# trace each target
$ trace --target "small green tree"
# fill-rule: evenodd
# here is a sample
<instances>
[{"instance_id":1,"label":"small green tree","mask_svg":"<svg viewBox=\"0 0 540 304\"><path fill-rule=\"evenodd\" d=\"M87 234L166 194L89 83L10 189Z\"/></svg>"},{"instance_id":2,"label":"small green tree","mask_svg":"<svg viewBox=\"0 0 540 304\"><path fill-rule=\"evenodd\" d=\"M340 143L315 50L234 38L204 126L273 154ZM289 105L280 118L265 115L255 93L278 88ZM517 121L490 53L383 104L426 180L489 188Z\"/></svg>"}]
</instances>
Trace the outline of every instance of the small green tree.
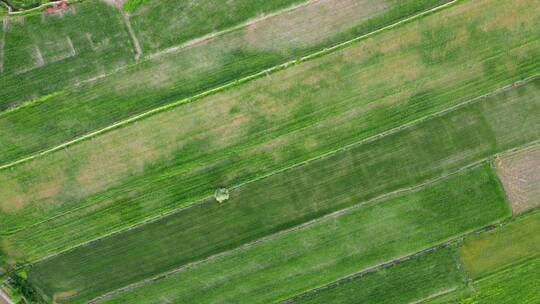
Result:
<instances>
[{"instance_id":1,"label":"small green tree","mask_svg":"<svg viewBox=\"0 0 540 304\"><path fill-rule=\"evenodd\" d=\"M8 15L8 11L7 7L4 3L0 1L0 18L7 17Z\"/></svg>"},{"instance_id":2,"label":"small green tree","mask_svg":"<svg viewBox=\"0 0 540 304\"><path fill-rule=\"evenodd\" d=\"M214 196L216 200L220 203L221 203L229 199L229 190L225 188L218 188L215 192Z\"/></svg>"}]
</instances>

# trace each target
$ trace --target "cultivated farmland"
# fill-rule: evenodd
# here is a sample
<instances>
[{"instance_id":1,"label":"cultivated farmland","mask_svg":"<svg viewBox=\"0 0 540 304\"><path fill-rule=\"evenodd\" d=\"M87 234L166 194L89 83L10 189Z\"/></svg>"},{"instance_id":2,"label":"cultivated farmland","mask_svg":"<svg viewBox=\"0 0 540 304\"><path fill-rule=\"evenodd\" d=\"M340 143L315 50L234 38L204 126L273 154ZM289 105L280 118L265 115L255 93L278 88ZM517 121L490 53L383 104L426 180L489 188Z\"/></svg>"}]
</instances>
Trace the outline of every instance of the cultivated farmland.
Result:
<instances>
[{"instance_id":1,"label":"cultivated farmland","mask_svg":"<svg viewBox=\"0 0 540 304\"><path fill-rule=\"evenodd\" d=\"M142 295L149 304L152 298L158 299L168 295L170 301L177 303L211 303L222 299L226 301L241 297L249 302L266 303L285 299L296 294L333 281L341 277L432 246L438 243L505 218L510 214L500 188L488 166L481 166L471 171L451 177L447 180L414 192L351 210L342 215L287 234L201 265L152 284L126 296L135 304ZM131 238L119 235L117 239L90 247L83 247L66 255L35 264L29 273L29 280L49 295L60 292L79 291L73 298L80 297L84 299L105 292L100 285L116 287L115 281L122 280L125 286L130 273L136 280L137 269L146 272L156 267L163 260L150 254L159 254L162 250L154 250L165 245L170 246L175 236L170 234L170 239L161 237L159 242L148 244L148 248L140 248L134 239L143 236L148 232L134 232ZM138 249L149 254L147 261L134 256L124 256L125 251L137 256ZM95 276L103 276L106 272L107 280L96 280ZM122 239L126 241L126 248L120 245ZM155 274L173 269L159 269ZM121 261L136 264L123 266ZM151 242L152 238L148 235L145 242ZM66 272L76 272L65 277ZM88 249L96 252L88 255ZM119 250L117 255L111 250ZM130 272L122 273L122 268ZM146 273L145 278L153 273Z\"/></svg>"},{"instance_id":2,"label":"cultivated farmland","mask_svg":"<svg viewBox=\"0 0 540 304\"><path fill-rule=\"evenodd\" d=\"M278 16L257 22L255 27L244 27L218 37L137 63L109 76L45 97L47 102L35 102L32 107L25 107L0 117L0 164L4 165L33 153L48 149L141 113L176 102L184 103L190 101L183 99L227 83L234 85L239 78L248 76L278 64L284 63L310 53L379 28L384 25L429 7L435 1L423 1L421 6L415 5L392 7L381 11L372 19L366 16L362 18L364 11L363 6L348 6L338 7L340 14L334 16L329 13L328 7L315 4L295 10L295 14L300 14L297 19L291 20L291 27L298 28L297 40L291 40L286 28L273 32L277 25L283 23L284 17ZM335 27L318 35L321 41L313 40L312 30L316 25L314 21L309 22L314 14L324 16L334 22ZM341 18L352 9L360 18ZM269 50L267 46L256 41L269 41L274 48ZM273 33L274 37L268 37L269 30ZM47 130L45 135L42 131L45 125Z\"/></svg>"},{"instance_id":3,"label":"cultivated farmland","mask_svg":"<svg viewBox=\"0 0 540 304\"><path fill-rule=\"evenodd\" d=\"M480 100L376 140L367 142L311 163L246 185L233 192L231 200L224 206L212 204L212 199L175 215L178 225L183 222L192 231L184 230L188 242L200 240L193 235L200 235L204 244L211 234L223 235L218 238L234 244L236 239L251 238L268 229L278 229L354 204L356 200L367 199L452 172L471 163L477 162L511 148L537 140L540 128L535 109L540 101L537 81ZM73 246L82 241L97 237L115 223L125 225L132 219L143 218L154 207L170 198L171 203L175 203L179 195L176 188L182 179L170 177L170 187L166 187L167 177L161 176L159 184L145 189L140 195L133 196L134 190L130 189L123 196L121 192L111 192L102 199L102 207L95 203L92 208L76 210L77 215L67 214L5 237L11 250L32 260ZM287 179L294 180L293 185L309 187L320 191L296 192ZM512 127L518 117L528 132ZM237 218L229 224L233 226L223 231L223 219ZM191 244L185 250L195 250L200 245ZM111 206L109 197L116 197L115 204ZM268 210L254 215L251 210ZM244 221L248 222L236 228L232 227ZM435 138L440 138L436 145L432 145ZM244 208L235 207L235 200ZM224 246L215 240L214 246ZM213 221L216 229L209 229ZM305 196L306 201L298 200ZM216 212L223 215L213 216ZM323 186L330 182L332 186ZM306 210L302 214L297 210ZM147 196L145 192L154 194ZM259 186L259 182L266 186ZM182 257L175 252L175 256Z\"/></svg>"},{"instance_id":4,"label":"cultivated farmland","mask_svg":"<svg viewBox=\"0 0 540 304\"><path fill-rule=\"evenodd\" d=\"M535 212L511 221L491 231L472 236L466 239L459 249L459 257L471 283L434 298L426 303L433 304L468 303L536 303L540 300L540 296L537 291L537 286L540 281L539 262L539 249L540 242L538 238L540 231L540 213Z\"/></svg>"},{"instance_id":5,"label":"cultivated farmland","mask_svg":"<svg viewBox=\"0 0 540 304\"><path fill-rule=\"evenodd\" d=\"M523 217L509 223L503 227L468 239L460 250L460 254L465 269L472 277L477 278L482 277L502 269L540 256L540 215L537 211L535 214Z\"/></svg>"},{"instance_id":6,"label":"cultivated farmland","mask_svg":"<svg viewBox=\"0 0 540 304\"><path fill-rule=\"evenodd\" d=\"M120 6L110 5L122 1L85 1L51 13L6 19L3 25L2 43L3 59L0 64L0 111L17 107L30 101L41 102L45 99L50 101L48 95L69 90L71 85L82 85L83 82L98 78L103 78L128 65L136 64L136 59L141 59L139 52L150 55L155 52L138 47L141 43L137 37L130 35L129 26L131 26L129 15L125 14ZM188 30L184 25L181 32L189 37L208 34L223 27L232 26L263 13L278 9L283 9L301 0L266 1L264 8L254 1L237 0L228 2L232 5L245 8L247 2L257 10L246 10L244 15L235 15L235 18L210 18L203 13L212 14L216 13L206 10L200 15L194 16L188 12L182 20L187 24L195 24L199 21L208 20L222 20L221 27L204 28L197 26ZM155 12L161 9L170 9L171 4L160 0L150 12ZM210 1L198 1L203 5L221 7Z\"/></svg>"},{"instance_id":7,"label":"cultivated farmland","mask_svg":"<svg viewBox=\"0 0 540 304\"><path fill-rule=\"evenodd\" d=\"M342 0L214 1L133 0L36 2L0 0L4 8L0 38L0 285L2 297L19 304L38 303L478 303L536 303L540 295L533 287L538 283L539 231L540 71L540 15L534 0Z\"/></svg>"},{"instance_id":8,"label":"cultivated farmland","mask_svg":"<svg viewBox=\"0 0 540 304\"><path fill-rule=\"evenodd\" d=\"M538 264L538 239L531 240L525 236L537 236L540 231L538 224L540 216L537 211L536 214L505 223L501 226L487 232L481 232L468 236L464 243L459 239L446 247L436 248L398 263L364 275L360 273L293 299L290 303L408 303L412 302L433 304L466 303L536 303L539 298L535 288L539 281ZM527 251L529 246L529 256L523 260L523 252ZM470 252L475 249L476 254L471 256Z\"/></svg>"},{"instance_id":9,"label":"cultivated farmland","mask_svg":"<svg viewBox=\"0 0 540 304\"><path fill-rule=\"evenodd\" d=\"M290 303L328 304L333 303L382 303L386 304L407 303L418 301L461 287L464 279L456 266L456 262L451 249L443 248L426 254L384 269L342 281L336 285L332 285L294 299Z\"/></svg>"},{"instance_id":10,"label":"cultivated farmland","mask_svg":"<svg viewBox=\"0 0 540 304\"><path fill-rule=\"evenodd\" d=\"M117 227L116 221L125 226L210 196L219 185L233 187L336 149L468 100L509 81L507 72L485 74L486 78L478 78L472 51L455 57L456 64L422 62L417 46L420 24L413 22L337 52L290 68L273 75L271 79L259 79L233 90L211 96L151 117L92 139L1 172L0 180L11 186L0 192L2 212L7 216L1 228L5 231L17 231L70 211L64 218L80 218L76 213L91 215L104 208L120 210L126 216L120 217L111 210L112 221L104 220L110 231ZM469 13L485 14L488 9L503 13L505 8L466 2L452 10L443 11L450 16L444 19L431 15L419 20L427 25L443 22L451 28L464 27L462 10L470 6ZM499 141L514 140L520 145L536 138L535 97L524 102L523 109L533 109L522 121L530 124L529 131L515 137ZM420 69L412 74L407 65L401 70L393 68L415 57ZM488 61L514 61L513 56L490 57ZM427 46L434 43L429 34L420 37ZM121 201L135 209L133 215L121 206ZM478 44L479 55L498 48L482 49ZM537 63L529 60L535 56L524 57L528 66ZM398 45L380 50L389 42ZM519 131L508 127L502 132ZM135 191L152 195L134 195ZM457 77L456 81L449 82L449 77ZM482 69L488 64L482 63L477 69ZM376 78L379 73L384 81ZM313 81L313 75L321 75Z\"/></svg>"},{"instance_id":11,"label":"cultivated farmland","mask_svg":"<svg viewBox=\"0 0 540 304\"><path fill-rule=\"evenodd\" d=\"M124 22L114 7L100 1L87 1L59 13L5 19L0 37L0 111L12 109L25 104L31 100L45 100L50 98L49 94L64 90L70 86L91 78L111 72L133 61L135 55L129 35L125 29Z\"/></svg>"}]
</instances>

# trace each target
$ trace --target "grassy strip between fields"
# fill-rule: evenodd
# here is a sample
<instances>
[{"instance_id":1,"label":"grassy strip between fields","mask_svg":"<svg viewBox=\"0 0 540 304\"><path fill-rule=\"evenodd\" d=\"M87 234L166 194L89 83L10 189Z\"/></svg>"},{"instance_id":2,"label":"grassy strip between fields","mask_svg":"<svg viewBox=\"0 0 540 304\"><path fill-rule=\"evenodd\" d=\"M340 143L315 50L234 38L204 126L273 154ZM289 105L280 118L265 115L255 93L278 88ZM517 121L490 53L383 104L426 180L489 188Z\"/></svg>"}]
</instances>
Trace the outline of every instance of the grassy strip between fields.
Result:
<instances>
[{"instance_id":1,"label":"grassy strip between fields","mask_svg":"<svg viewBox=\"0 0 540 304\"><path fill-rule=\"evenodd\" d=\"M367 40L365 44L358 44L274 75L274 79L260 79L230 91L163 113L31 162L2 172L0 180L5 187L0 190L0 212L5 219L2 224L2 232L17 230L65 214L51 222L53 226L63 220L79 219L89 212L93 218L98 213L107 210L102 222L87 227L102 236L194 202L211 194L219 186L234 187L327 153L449 107L526 75L540 64L534 60L532 35L521 35L522 29L514 35L502 35L512 40L501 40L500 29L481 30L491 17L506 13L504 6L490 5L489 1L464 3L444 12L445 18L426 17ZM453 52L455 56L433 59L442 50L454 49L448 43L460 33L470 31L475 37ZM506 63L516 64L513 54L528 53L513 74ZM473 26L465 22L463 11L484 20ZM447 38L437 47L434 30L438 36L447 31ZM413 73L403 62L417 63L420 70ZM87 231L81 231L76 242L87 241L89 236L79 238ZM477 71L489 67L484 76ZM514 14L519 15L524 11L515 8ZM49 255L50 250L40 250L41 254ZM33 251L21 250L29 256Z\"/></svg>"},{"instance_id":2,"label":"grassy strip between fields","mask_svg":"<svg viewBox=\"0 0 540 304\"><path fill-rule=\"evenodd\" d=\"M425 249L459 235L503 219L511 214L503 193L491 169L487 164L455 175L421 190L355 209L342 215L281 236L173 275L126 294L130 298L135 294L138 303L162 299L162 295L176 303L209 303L219 299L224 302L241 298L248 303L265 303L286 298L313 288L331 283L341 277L384 262ZM139 269L146 268L151 259L155 259L151 252L158 253L170 245L176 235L172 234L161 236L160 245L154 244L153 249L147 248L142 256L136 252L142 252L129 241L99 250L73 252L33 265L29 270L29 280L49 297L71 291L74 295L65 302L82 302L128 283L126 279ZM139 231L134 235L141 237L145 235L145 231ZM167 288L167 294L162 294L163 283Z\"/></svg>"}]
</instances>

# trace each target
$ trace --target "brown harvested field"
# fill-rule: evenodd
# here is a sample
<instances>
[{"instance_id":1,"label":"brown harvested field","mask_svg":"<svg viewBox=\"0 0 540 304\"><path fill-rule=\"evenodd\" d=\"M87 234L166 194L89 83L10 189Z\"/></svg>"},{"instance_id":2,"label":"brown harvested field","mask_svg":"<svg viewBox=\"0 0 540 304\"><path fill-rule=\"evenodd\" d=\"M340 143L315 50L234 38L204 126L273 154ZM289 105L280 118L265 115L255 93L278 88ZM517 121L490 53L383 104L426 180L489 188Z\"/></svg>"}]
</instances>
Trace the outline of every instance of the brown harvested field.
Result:
<instances>
[{"instance_id":1,"label":"brown harvested field","mask_svg":"<svg viewBox=\"0 0 540 304\"><path fill-rule=\"evenodd\" d=\"M497 169L507 194L514 214L520 214L540 207L540 146L536 146L529 149L501 157L497 161Z\"/></svg>"}]
</instances>

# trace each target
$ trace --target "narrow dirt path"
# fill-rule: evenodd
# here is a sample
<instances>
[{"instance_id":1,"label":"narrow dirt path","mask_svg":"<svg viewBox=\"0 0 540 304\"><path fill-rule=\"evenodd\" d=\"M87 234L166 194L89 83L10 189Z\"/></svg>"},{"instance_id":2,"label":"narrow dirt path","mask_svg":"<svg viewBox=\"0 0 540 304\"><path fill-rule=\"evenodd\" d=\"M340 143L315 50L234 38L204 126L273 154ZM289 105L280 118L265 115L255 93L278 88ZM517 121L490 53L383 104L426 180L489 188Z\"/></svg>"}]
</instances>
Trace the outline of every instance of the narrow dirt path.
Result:
<instances>
[{"instance_id":1,"label":"narrow dirt path","mask_svg":"<svg viewBox=\"0 0 540 304\"><path fill-rule=\"evenodd\" d=\"M13 7L8 2L4 0L0 0L0 5L2 5L2 4L6 6L8 10L8 14L12 12L13 11Z\"/></svg>"},{"instance_id":2,"label":"narrow dirt path","mask_svg":"<svg viewBox=\"0 0 540 304\"><path fill-rule=\"evenodd\" d=\"M125 12L121 9L120 8L123 18L124 22L127 28L133 42L136 51L135 60L139 60L142 58L143 52L142 48L138 39L132 27L130 20L130 16Z\"/></svg>"},{"instance_id":3,"label":"narrow dirt path","mask_svg":"<svg viewBox=\"0 0 540 304\"><path fill-rule=\"evenodd\" d=\"M3 19L2 21L3 27L2 31L0 33L0 75L2 75L4 70L4 51L6 35L7 27L7 19Z\"/></svg>"},{"instance_id":4,"label":"narrow dirt path","mask_svg":"<svg viewBox=\"0 0 540 304\"><path fill-rule=\"evenodd\" d=\"M132 27L130 20L130 16L129 14L125 12L123 8L126 1L127 0L101 0L104 2L117 8L119 12L122 16L124 23L129 33L135 48L135 60L139 61L142 57L143 51L139 41Z\"/></svg>"},{"instance_id":5,"label":"narrow dirt path","mask_svg":"<svg viewBox=\"0 0 540 304\"><path fill-rule=\"evenodd\" d=\"M3 290L0 287L0 299L2 303L7 304L16 304L6 295L8 294L5 294Z\"/></svg>"}]
</instances>

